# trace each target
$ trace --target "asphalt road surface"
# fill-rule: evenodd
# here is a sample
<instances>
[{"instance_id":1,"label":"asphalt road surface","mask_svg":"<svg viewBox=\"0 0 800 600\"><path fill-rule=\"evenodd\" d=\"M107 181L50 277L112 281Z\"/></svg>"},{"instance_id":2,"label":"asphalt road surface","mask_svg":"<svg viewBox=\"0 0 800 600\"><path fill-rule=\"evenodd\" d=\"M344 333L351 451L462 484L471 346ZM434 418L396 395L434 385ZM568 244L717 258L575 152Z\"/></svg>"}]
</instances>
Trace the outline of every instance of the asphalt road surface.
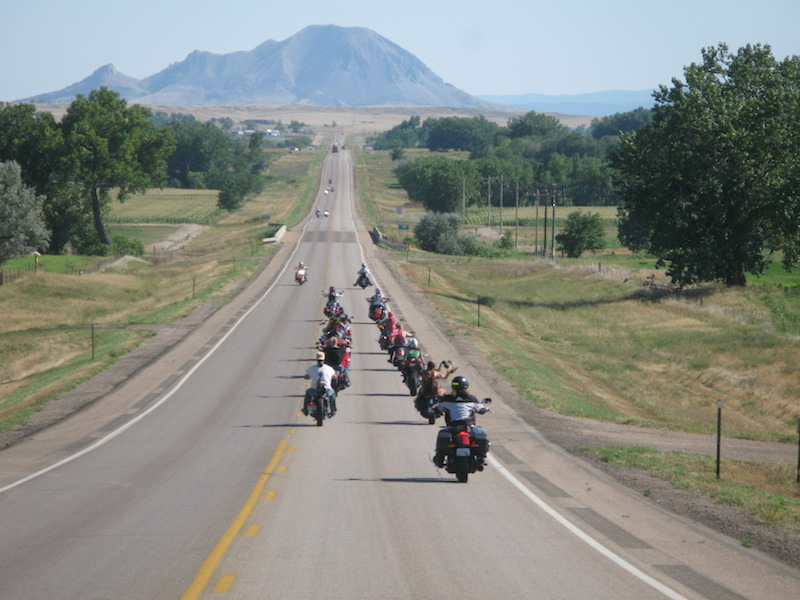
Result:
<instances>
[{"instance_id":1,"label":"asphalt road surface","mask_svg":"<svg viewBox=\"0 0 800 600\"><path fill-rule=\"evenodd\" d=\"M349 150L327 156L320 182L334 181L334 194L320 194L317 203L330 217L309 217L302 230L291 234L266 283L217 316L226 318L197 343L188 355L168 354L104 400L0 454L0 597L11 600L281 599L407 599L414 598L591 600L704 599L796 600L800 595L798 573L707 529L667 514L545 442L495 395L492 412L479 419L493 442L490 465L463 485L430 462L438 426L430 426L415 411L400 376L377 346L377 329L366 317L366 292L352 286L361 262L366 259L395 308L434 358L454 358L452 349L381 265L354 211L354 179ZM355 319L351 386L340 395L337 415L320 427L299 412L306 384L302 376L314 357L314 343L322 327L323 290L331 285L347 290L340 302ZM490 383L462 364L477 396L493 396ZM297 286L290 267L301 259L310 266L308 284Z\"/></svg>"}]
</instances>

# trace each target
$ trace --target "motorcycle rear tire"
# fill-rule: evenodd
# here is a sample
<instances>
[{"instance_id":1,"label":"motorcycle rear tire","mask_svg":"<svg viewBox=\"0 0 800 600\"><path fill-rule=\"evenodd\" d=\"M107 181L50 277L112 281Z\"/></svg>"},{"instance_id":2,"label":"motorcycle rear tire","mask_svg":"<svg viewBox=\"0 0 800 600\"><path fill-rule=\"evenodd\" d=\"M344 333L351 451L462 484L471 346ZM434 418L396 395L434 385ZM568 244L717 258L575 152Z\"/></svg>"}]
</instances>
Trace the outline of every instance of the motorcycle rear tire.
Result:
<instances>
[{"instance_id":1,"label":"motorcycle rear tire","mask_svg":"<svg viewBox=\"0 0 800 600\"><path fill-rule=\"evenodd\" d=\"M409 390L411 396L416 396L418 392L419 386L419 382L418 377L416 373L408 373L407 378L408 383L407 383Z\"/></svg>"},{"instance_id":2,"label":"motorcycle rear tire","mask_svg":"<svg viewBox=\"0 0 800 600\"><path fill-rule=\"evenodd\" d=\"M323 400L318 400L316 405L317 409L315 417L317 426L320 427L322 426L324 421L327 408Z\"/></svg>"},{"instance_id":3,"label":"motorcycle rear tire","mask_svg":"<svg viewBox=\"0 0 800 600\"><path fill-rule=\"evenodd\" d=\"M454 469L457 481L460 483L467 483L469 474L469 459L466 457L456 457L455 464L455 469Z\"/></svg>"}]
</instances>

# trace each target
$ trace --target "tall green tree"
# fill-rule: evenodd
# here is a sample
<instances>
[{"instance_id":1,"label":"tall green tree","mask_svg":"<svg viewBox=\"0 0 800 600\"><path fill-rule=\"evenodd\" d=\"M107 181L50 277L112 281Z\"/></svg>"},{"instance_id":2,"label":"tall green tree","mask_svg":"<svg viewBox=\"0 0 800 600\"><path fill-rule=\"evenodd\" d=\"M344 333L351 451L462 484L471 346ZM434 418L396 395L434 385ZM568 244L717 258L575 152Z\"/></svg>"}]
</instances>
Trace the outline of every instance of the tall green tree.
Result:
<instances>
[{"instance_id":1,"label":"tall green tree","mask_svg":"<svg viewBox=\"0 0 800 600\"><path fill-rule=\"evenodd\" d=\"M797 264L800 251L800 57L794 56L777 62L769 46L749 45L732 54L725 44L702 50L702 62L684 68L685 82L674 78L670 89L663 85L655 95L653 122L634 135L623 136L619 149L611 156L623 202L620 208L620 240L629 247L650 250L667 269L667 274L679 285L718 280L729 286L745 286L747 274L762 274L771 253L780 251L787 270Z\"/></svg>"},{"instance_id":2,"label":"tall green tree","mask_svg":"<svg viewBox=\"0 0 800 600\"><path fill-rule=\"evenodd\" d=\"M20 166L22 183L34 189L36 194L43 197L43 217L50 233L47 253L57 254L61 252L84 221L80 207L78 189L62 172L62 160L64 151L62 131L50 112L38 113L34 104L0 104L0 161L14 161Z\"/></svg>"},{"instance_id":3,"label":"tall green tree","mask_svg":"<svg viewBox=\"0 0 800 600\"><path fill-rule=\"evenodd\" d=\"M90 208L95 229L101 243L110 247L111 241L104 223L104 214L114 194L121 203L132 193L143 192L152 187L159 187L166 182L166 159L174 148L174 140L167 129L159 129L148 120L153 115L150 110L139 105L127 106L127 102L116 93L103 87L89 93L88 97L79 94L68 109L61 123L65 149L63 170L82 191L82 201Z\"/></svg>"},{"instance_id":4,"label":"tall green tree","mask_svg":"<svg viewBox=\"0 0 800 600\"><path fill-rule=\"evenodd\" d=\"M0 162L0 264L11 258L43 248L49 238L42 213L43 197L36 195L34 189L25 185L22 180L20 166L14 162Z\"/></svg>"}]
</instances>

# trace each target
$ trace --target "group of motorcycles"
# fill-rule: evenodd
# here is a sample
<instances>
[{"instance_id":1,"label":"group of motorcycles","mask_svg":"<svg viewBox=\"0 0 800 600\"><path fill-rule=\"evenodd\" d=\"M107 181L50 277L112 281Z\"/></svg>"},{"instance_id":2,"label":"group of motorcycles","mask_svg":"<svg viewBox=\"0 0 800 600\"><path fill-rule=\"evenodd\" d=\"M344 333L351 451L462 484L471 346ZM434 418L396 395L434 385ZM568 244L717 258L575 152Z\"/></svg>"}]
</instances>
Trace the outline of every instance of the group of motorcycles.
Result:
<instances>
[{"instance_id":1,"label":"group of motorcycles","mask_svg":"<svg viewBox=\"0 0 800 600\"><path fill-rule=\"evenodd\" d=\"M332 285L327 292L323 290L322 294L328 297L323 313L327 318L317 342L317 352L323 356L323 362L332 368L334 373L331 379L331 386L336 397L346 388L350 385L348 369L351 357L352 339L351 320L345 313L337 298L344 292L337 292ZM318 426L322 426L325 418L331 415L327 391L320 378L312 398L307 407L308 416L314 419Z\"/></svg>"},{"instance_id":2,"label":"group of motorcycles","mask_svg":"<svg viewBox=\"0 0 800 600\"><path fill-rule=\"evenodd\" d=\"M434 389L420 389L426 369L424 359L428 356L421 351L419 342L412 333L407 333L387 305L391 298L383 296L380 289L376 288L374 296L366 299L369 304L368 317L380 328L379 346L389 354L388 362L392 363L401 373L411 396L415 396L414 407L430 424L434 424L437 418L444 414L439 405L441 398L437 383ZM469 423L446 424L437 437L437 449L440 445L445 448L442 466L448 473L455 474L458 481L464 483L468 481L469 474L483 470L485 457L489 447L488 439L482 429L474 427L474 413ZM439 366L447 373L452 373L451 364L444 360ZM486 398L482 403L490 403L492 399Z\"/></svg>"},{"instance_id":3,"label":"group of motorcycles","mask_svg":"<svg viewBox=\"0 0 800 600\"><path fill-rule=\"evenodd\" d=\"M424 359L428 356L422 352L419 342L411 333L407 332L389 308L390 298L383 296L380 289L376 287L374 296L365 299L369 304L368 317L380 330L379 345L388 355L388 361L401 373L410 395L415 397L414 404L417 411L433 425L443 413L439 407L441 397L438 389L420 389L426 369ZM348 369L350 362L352 343L351 321L338 299L345 293L331 286L321 292L327 298L322 312L326 318L322 332L317 342L317 351L324 353L324 362L334 369L335 375L332 379L332 387L337 395L350 385ZM455 474L458 482L467 482L469 474L483 469L485 456L489 446L488 440L482 430L474 427L474 417L470 423L446 424L437 437L437 448L446 447L441 467L449 473ZM324 386L318 385L307 411L320 427L328 414L328 403ZM372 284L370 275L363 263L355 285L363 289ZM307 267L301 262L296 270L295 279L301 286L307 279ZM443 360L440 366L446 372L451 372L449 363Z\"/></svg>"}]
</instances>

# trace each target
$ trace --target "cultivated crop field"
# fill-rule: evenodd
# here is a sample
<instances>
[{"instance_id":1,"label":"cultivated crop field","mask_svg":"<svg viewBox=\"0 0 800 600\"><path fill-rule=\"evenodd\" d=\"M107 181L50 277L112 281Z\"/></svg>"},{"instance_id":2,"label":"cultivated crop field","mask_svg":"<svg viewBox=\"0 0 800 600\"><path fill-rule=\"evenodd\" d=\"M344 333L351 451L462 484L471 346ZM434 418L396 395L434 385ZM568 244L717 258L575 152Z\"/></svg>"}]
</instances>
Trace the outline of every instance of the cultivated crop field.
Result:
<instances>
[{"instance_id":1,"label":"cultivated crop field","mask_svg":"<svg viewBox=\"0 0 800 600\"><path fill-rule=\"evenodd\" d=\"M149 190L145 193L131 196L123 203L115 201L111 203L108 219L108 223L185 223L208 224L223 213L216 206L218 192L214 190L190 190L171 188Z\"/></svg>"}]
</instances>

